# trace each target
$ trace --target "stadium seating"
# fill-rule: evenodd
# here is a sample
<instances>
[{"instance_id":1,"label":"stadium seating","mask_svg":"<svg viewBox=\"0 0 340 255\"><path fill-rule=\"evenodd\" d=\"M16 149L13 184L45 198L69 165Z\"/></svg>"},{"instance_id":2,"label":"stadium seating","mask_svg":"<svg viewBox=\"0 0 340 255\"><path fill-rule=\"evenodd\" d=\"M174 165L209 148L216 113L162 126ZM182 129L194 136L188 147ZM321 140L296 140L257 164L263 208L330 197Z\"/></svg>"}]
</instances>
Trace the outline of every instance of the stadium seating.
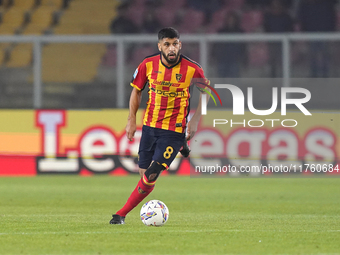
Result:
<instances>
[{"instance_id":1,"label":"stadium seating","mask_svg":"<svg viewBox=\"0 0 340 255\"><path fill-rule=\"evenodd\" d=\"M107 47L103 44L74 44L51 44L43 48L43 57L44 67L42 72L44 82L65 82L82 83L91 82L96 76L98 66L101 62ZM59 23L54 29L54 34L109 34L109 24L115 14L115 9L119 1L105 0L98 1L86 0L72 0L62 16Z\"/></svg>"},{"instance_id":2,"label":"stadium seating","mask_svg":"<svg viewBox=\"0 0 340 255\"><path fill-rule=\"evenodd\" d=\"M77 0L73 0L70 4L69 8L65 11L63 16L61 17L60 22L54 30L54 34L110 34L109 25L111 20L115 14L115 8L119 2L115 1L101 0L102 1Z\"/></svg>"},{"instance_id":3,"label":"stadium seating","mask_svg":"<svg viewBox=\"0 0 340 255\"><path fill-rule=\"evenodd\" d=\"M7 50L9 46L9 43L0 43L0 65L5 61L6 55Z\"/></svg>"},{"instance_id":4,"label":"stadium seating","mask_svg":"<svg viewBox=\"0 0 340 255\"><path fill-rule=\"evenodd\" d=\"M14 68L18 68L25 67L31 64L32 58L32 44L20 43L22 44L15 45L11 52L11 55L9 60L6 64L7 67Z\"/></svg>"},{"instance_id":5,"label":"stadium seating","mask_svg":"<svg viewBox=\"0 0 340 255\"><path fill-rule=\"evenodd\" d=\"M41 34L52 24L53 20L53 14L55 10L56 12L56 6L40 6L34 10L31 14L30 17L30 21L24 29L23 34Z\"/></svg>"},{"instance_id":6,"label":"stadium seating","mask_svg":"<svg viewBox=\"0 0 340 255\"><path fill-rule=\"evenodd\" d=\"M76 82L76 83L92 81L96 77L97 68L101 61L106 49L105 45L101 44L96 45L92 44L51 44L44 47L42 52L44 65L42 70L44 82ZM12 5L5 1L2 2L2 7L7 7L3 9L2 21L0 28L0 35L8 35L19 33L26 35L38 35L43 33L53 24L55 11L60 11L63 6L64 0L14 0ZM68 9L64 10L64 15L61 16L59 24L54 30L54 34L109 34L109 24L115 13L115 8L119 2L110 0L93 1L91 0L72 0ZM20 44L12 45L8 43L4 43L0 45L0 63L5 62L7 51L9 57L5 65L9 68L20 68L30 66L32 62L32 44Z\"/></svg>"},{"instance_id":7,"label":"stadium seating","mask_svg":"<svg viewBox=\"0 0 340 255\"><path fill-rule=\"evenodd\" d=\"M3 8L6 8L10 5L11 1L12 0L3 0L0 2L0 6Z\"/></svg>"},{"instance_id":8,"label":"stadium seating","mask_svg":"<svg viewBox=\"0 0 340 255\"><path fill-rule=\"evenodd\" d=\"M60 43L62 44L51 44L44 47L43 52L43 62L44 64L42 72L44 82L65 82L84 83L92 81L95 78L98 66L101 62L102 57L105 52L105 45L101 44L84 44L70 43L66 44Z\"/></svg>"},{"instance_id":9,"label":"stadium seating","mask_svg":"<svg viewBox=\"0 0 340 255\"><path fill-rule=\"evenodd\" d=\"M54 8L59 9L63 7L63 0L40 0L40 4L41 6L45 6L56 7Z\"/></svg>"},{"instance_id":10,"label":"stadium seating","mask_svg":"<svg viewBox=\"0 0 340 255\"><path fill-rule=\"evenodd\" d=\"M19 9L27 10L32 8L32 7L36 5L36 0L13 0L13 7L15 7Z\"/></svg>"},{"instance_id":11,"label":"stadium seating","mask_svg":"<svg viewBox=\"0 0 340 255\"><path fill-rule=\"evenodd\" d=\"M18 26L14 24L15 25L4 23L3 22L0 26L0 35L11 35L15 34L18 28Z\"/></svg>"},{"instance_id":12,"label":"stadium seating","mask_svg":"<svg viewBox=\"0 0 340 255\"><path fill-rule=\"evenodd\" d=\"M14 6L5 11L2 18L2 24L9 24L14 27L15 26L19 28L21 26L22 26L25 21L26 9L22 9L20 6L19 8Z\"/></svg>"},{"instance_id":13,"label":"stadium seating","mask_svg":"<svg viewBox=\"0 0 340 255\"><path fill-rule=\"evenodd\" d=\"M65 0L2 0L0 7L2 18L0 25L0 35L22 34L27 35L38 35L47 32L59 35L73 35L110 34L109 24L116 15L116 8L123 1L117 0L70 0L67 9L64 5ZM255 8L250 5L246 8L246 0L222 0L223 6L210 16L203 12L186 6L186 0L159 1L155 0L155 13L160 22L160 26L175 26L181 34L192 33L218 33L230 11L236 11L240 16L242 29L247 33L262 32L262 27L264 8ZM43 76L44 82L90 82L95 79L98 66L102 65L112 67L116 67L117 45L111 47L103 44L84 44L80 45L74 44L57 45L51 44L44 47L43 52L44 65ZM32 45L3 43L0 47L0 62L11 68L29 66L32 62ZM248 63L250 67L260 67L267 64L268 56L267 48L263 43L248 45ZM145 14L151 1L145 0L135 0L129 7L128 12L131 19L136 25L141 26ZM136 66L145 56L154 52L150 46L142 46L136 50L126 53L126 63L130 66ZM196 47L188 50L188 54L198 58L198 51ZM340 11L338 11L338 27L340 27Z\"/></svg>"},{"instance_id":14,"label":"stadium seating","mask_svg":"<svg viewBox=\"0 0 340 255\"><path fill-rule=\"evenodd\" d=\"M0 26L0 34L6 35L21 34L40 34L50 25L51 21L51 7L41 7L35 8L38 1L34 0L15 0L11 1L6 1L2 3L4 8L2 18L2 23ZM8 61L5 63L6 67L13 68L18 68L25 67L30 65L32 61L32 44L18 44L11 47L7 47L6 50L10 49L9 50L9 54Z\"/></svg>"}]
</instances>

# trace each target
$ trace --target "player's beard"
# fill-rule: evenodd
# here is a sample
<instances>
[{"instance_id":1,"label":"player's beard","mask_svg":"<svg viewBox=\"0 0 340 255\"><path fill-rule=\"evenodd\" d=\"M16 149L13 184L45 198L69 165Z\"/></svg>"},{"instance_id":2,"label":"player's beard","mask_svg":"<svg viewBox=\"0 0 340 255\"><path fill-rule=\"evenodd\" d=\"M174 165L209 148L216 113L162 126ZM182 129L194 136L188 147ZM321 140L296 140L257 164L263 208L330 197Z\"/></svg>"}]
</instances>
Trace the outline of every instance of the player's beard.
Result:
<instances>
[{"instance_id":1,"label":"player's beard","mask_svg":"<svg viewBox=\"0 0 340 255\"><path fill-rule=\"evenodd\" d=\"M161 51L162 55L167 62L168 64L172 65L177 63L180 55L180 50L179 50L176 56L174 57L176 58L170 59L169 58L163 51Z\"/></svg>"}]
</instances>

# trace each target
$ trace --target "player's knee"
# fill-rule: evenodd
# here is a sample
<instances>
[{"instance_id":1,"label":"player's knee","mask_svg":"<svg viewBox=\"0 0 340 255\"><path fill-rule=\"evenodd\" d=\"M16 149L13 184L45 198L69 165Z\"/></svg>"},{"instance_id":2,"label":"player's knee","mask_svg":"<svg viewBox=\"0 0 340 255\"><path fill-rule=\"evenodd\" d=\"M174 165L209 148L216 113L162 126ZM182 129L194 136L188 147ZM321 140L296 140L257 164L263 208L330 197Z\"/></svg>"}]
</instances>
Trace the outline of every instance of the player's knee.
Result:
<instances>
[{"instance_id":1,"label":"player's knee","mask_svg":"<svg viewBox=\"0 0 340 255\"><path fill-rule=\"evenodd\" d=\"M155 161L150 165L150 167L145 171L145 175L148 180L149 181L153 181L157 180L158 177L161 172L167 168L160 163Z\"/></svg>"}]
</instances>

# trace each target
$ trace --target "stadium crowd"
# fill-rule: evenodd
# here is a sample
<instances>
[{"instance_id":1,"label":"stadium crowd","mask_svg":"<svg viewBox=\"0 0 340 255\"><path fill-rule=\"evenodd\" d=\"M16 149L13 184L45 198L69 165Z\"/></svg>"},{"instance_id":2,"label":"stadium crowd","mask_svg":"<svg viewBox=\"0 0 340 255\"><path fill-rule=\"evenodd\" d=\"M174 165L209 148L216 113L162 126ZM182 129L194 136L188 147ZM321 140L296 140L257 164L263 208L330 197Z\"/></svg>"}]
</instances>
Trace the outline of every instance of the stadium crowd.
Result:
<instances>
[{"instance_id":1,"label":"stadium crowd","mask_svg":"<svg viewBox=\"0 0 340 255\"><path fill-rule=\"evenodd\" d=\"M337 0L163 0L0 0L0 35L51 35L100 35L105 34L120 35L130 34L155 36L160 28L173 26L182 34L196 34L201 35L218 34L228 36L232 34L246 34L261 35L269 33L337 32L340 27L340 16L339 5ZM71 107L112 107L111 99L116 89L111 85L116 83L117 59L117 44L80 44L70 43L62 44L52 43L43 45L41 53L43 59L42 82L46 88L46 95L50 95L53 100L45 100L50 108ZM205 68L210 77L282 77L282 43L253 42L222 42L208 43L208 67ZM32 104L31 94L32 88L33 47L31 43L16 43L3 41L0 45L0 107L14 107L29 108ZM340 49L338 41L296 41L290 43L291 77L330 77L335 78L340 76ZM144 57L153 54L158 50L155 43L134 43L124 44L125 80L129 80L137 66ZM200 61L200 53L199 42L186 42L182 53L196 61ZM93 100L94 93L102 95L97 85L104 91L112 91L105 94L107 100Z\"/></svg>"},{"instance_id":2,"label":"stadium crowd","mask_svg":"<svg viewBox=\"0 0 340 255\"><path fill-rule=\"evenodd\" d=\"M111 21L110 29L111 33L118 34L155 33L164 26L174 26L182 33L217 33L221 34L242 33L275 33L298 32L335 32L339 27L339 23L337 7L337 0L246 0L213 0L209 1L199 0L179 0L167 1L145 0L125 0L118 8L118 16ZM239 43L215 43L212 48L212 55L218 67L217 75L229 77L239 77L242 66L248 59L246 45ZM329 77L330 48L327 42L312 42L305 46L309 56L309 73L311 77ZM261 58L265 58L265 61L269 63L269 77L280 77L282 57L281 43L268 43L264 54L255 54L254 58L259 58L255 62L261 62ZM228 58L228 64L225 63Z\"/></svg>"}]
</instances>

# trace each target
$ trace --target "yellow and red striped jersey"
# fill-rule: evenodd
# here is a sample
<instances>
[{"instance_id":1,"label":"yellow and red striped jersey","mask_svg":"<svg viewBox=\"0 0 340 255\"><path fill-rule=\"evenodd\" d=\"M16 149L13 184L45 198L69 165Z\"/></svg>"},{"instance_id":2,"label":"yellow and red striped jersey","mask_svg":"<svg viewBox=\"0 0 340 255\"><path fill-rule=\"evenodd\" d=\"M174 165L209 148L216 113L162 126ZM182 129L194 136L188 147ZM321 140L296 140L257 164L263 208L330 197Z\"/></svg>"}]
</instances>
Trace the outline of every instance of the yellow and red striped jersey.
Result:
<instances>
[{"instance_id":1,"label":"yellow and red striped jersey","mask_svg":"<svg viewBox=\"0 0 340 255\"><path fill-rule=\"evenodd\" d=\"M192 78L205 78L203 70L200 65L182 54L178 63L170 67L163 64L161 60L161 54L156 54L145 58L136 70L130 85L142 91L148 84L149 90L149 98L146 109L143 124L151 127L174 131L182 134L185 130L189 106L189 102L190 94L189 89Z\"/></svg>"}]
</instances>

